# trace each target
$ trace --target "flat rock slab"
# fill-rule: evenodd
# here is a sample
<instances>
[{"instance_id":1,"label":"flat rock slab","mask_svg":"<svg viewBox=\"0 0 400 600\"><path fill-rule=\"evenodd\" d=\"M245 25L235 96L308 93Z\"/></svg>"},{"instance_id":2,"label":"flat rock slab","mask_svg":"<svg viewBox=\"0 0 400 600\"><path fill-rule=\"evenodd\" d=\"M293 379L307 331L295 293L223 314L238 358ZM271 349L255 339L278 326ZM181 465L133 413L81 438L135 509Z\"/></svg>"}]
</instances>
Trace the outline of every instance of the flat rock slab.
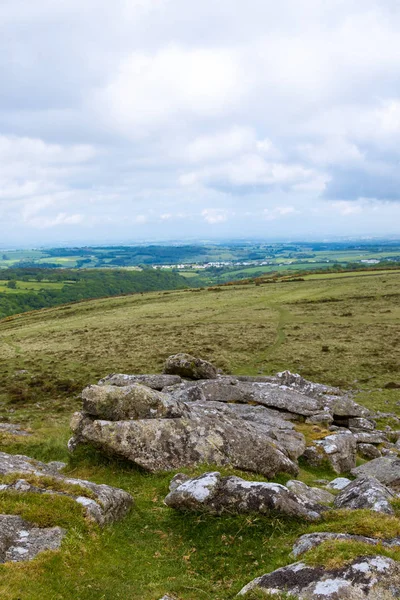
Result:
<instances>
[{"instance_id":1,"label":"flat rock slab","mask_svg":"<svg viewBox=\"0 0 400 600\"><path fill-rule=\"evenodd\" d=\"M395 496L391 490L379 482L376 478L364 476L358 478L344 488L336 497L334 503L334 507L340 509L367 509L390 515L394 514L394 510L391 505L391 500L394 500Z\"/></svg>"},{"instance_id":2,"label":"flat rock slab","mask_svg":"<svg viewBox=\"0 0 400 600\"><path fill-rule=\"evenodd\" d=\"M193 479L179 478L179 486L175 486L176 478L172 481L171 491L165 499L165 504L172 508L183 511L207 512L212 514L235 513L253 513L266 514L277 513L310 521L318 519L324 509L321 505L298 496L286 487L277 483L250 482L234 476L222 477L219 472L210 472Z\"/></svg>"},{"instance_id":3,"label":"flat rock slab","mask_svg":"<svg viewBox=\"0 0 400 600\"><path fill-rule=\"evenodd\" d=\"M20 477L14 484L4 484L0 486L1 491L12 490L22 492L30 492L52 494L62 494L70 497L83 506L87 515L102 525L115 521L125 516L133 504L132 496L123 490L106 485L68 477L60 474L52 464L49 465L22 455L11 455L0 451L0 474L15 474ZM44 486L41 488L39 483L32 485L22 477L31 474L41 477L51 478L62 486L63 483L67 484L65 492L53 491ZM78 486L76 494L68 490L68 485ZM82 490L80 494L79 488Z\"/></svg>"},{"instance_id":4,"label":"flat rock slab","mask_svg":"<svg viewBox=\"0 0 400 600\"><path fill-rule=\"evenodd\" d=\"M325 569L321 567L311 567L301 561L282 568L253 580L240 591L239 595L258 589L273 595L280 592L291 594L303 600L394 600L400 597L400 564L392 559L377 555L359 558L339 569Z\"/></svg>"},{"instance_id":5,"label":"flat rock slab","mask_svg":"<svg viewBox=\"0 0 400 600\"><path fill-rule=\"evenodd\" d=\"M0 563L27 561L33 559L36 555L45 550L57 550L60 546L63 538L65 534L65 530L59 527L45 528L39 528L24 520L21 517L12 515L0 515Z\"/></svg>"},{"instance_id":6,"label":"flat rock slab","mask_svg":"<svg viewBox=\"0 0 400 600\"><path fill-rule=\"evenodd\" d=\"M351 474L357 477L365 475L366 476L370 476L375 478L383 484L397 491L400 491L400 459L396 458L383 457L381 458L377 458L357 467L352 469Z\"/></svg>"},{"instance_id":7,"label":"flat rock slab","mask_svg":"<svg viewBox=\"0 0 400 600\"><path fill-rule=\"evenodd\" d=\"M296 558L323 543L329 541L344 541L362 543L375 546L380 545L389 548L400 547L400 538L394 538L389 540L385 540L367 537L359 535L353 535L340 533L322 532L306 534L299 538L293 546L292 555Z\"/></svg>"}]
</instances>

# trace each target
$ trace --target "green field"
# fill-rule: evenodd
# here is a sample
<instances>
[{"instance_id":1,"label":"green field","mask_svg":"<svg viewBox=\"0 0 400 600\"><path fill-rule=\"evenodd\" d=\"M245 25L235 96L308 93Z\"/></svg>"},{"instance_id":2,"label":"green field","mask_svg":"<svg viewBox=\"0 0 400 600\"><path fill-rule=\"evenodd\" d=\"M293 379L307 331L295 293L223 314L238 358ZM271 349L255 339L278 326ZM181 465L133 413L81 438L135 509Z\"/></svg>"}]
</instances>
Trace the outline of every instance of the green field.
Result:
<instances>
[{"instance_id":1,"label":"green field","mask_svg":"<svg viewBox=\"0 0 400 600\"><path fill-rule=\"evenodd\" d=\"M400 519L356 510L350 514L328 512L322 523L310 525L279 517L179 515L162 504L172 474L147 475L123 462L109 460L92 451L82 451L72 458L66 452L69 416L81 405L77 394L86 385L111 372L135 373L160 371L167 355L184 350L211 360L227 373L270 374L286 368L316 381L360 390L355 400L373 409L398 412L399 390L385 389L385 384L399 380L400 348L400 271L367 276L310 279L299 282L230 286L209 290L180 290L90 301L9 317L0 321L0 410L2 419L32 427L33 436L20 439L2 433L0 449L47 460L66 460L68 474L122 487L132 493L136 503L127 519L101 530L89 524L72 508L69 499L23 498L0 492L1 512L17 512L39 523L66 525L69 532L60 552L44 554L31 563L0 565L0 597L5 600L99 600L157 600L167 592L183 600L232 600L241 587L255 577L290 562L289 551L297 535L319 529L373 535L379 530L388 537L400 535ZM299 476L308 483L333 474L303 466ZM247 479L263 478L235 472Z\"/></svg>"},{"instance_id":2,"label":"green field","mask_svg":"<svg viewBox=\"0 0 400 600\"><path fill-rule=\"evenodd\" d=\"M44 289L54 290L57 289L62 289L65 283L49 282L43 281L39 282L31 281L16 281L16 288L12 289L7 285L8 281L0 279L0 293L5 293L18 294L33 291L38 291ZM68 282L67 286L70 285L74 282Z\"/></svg>"}]
</instances>

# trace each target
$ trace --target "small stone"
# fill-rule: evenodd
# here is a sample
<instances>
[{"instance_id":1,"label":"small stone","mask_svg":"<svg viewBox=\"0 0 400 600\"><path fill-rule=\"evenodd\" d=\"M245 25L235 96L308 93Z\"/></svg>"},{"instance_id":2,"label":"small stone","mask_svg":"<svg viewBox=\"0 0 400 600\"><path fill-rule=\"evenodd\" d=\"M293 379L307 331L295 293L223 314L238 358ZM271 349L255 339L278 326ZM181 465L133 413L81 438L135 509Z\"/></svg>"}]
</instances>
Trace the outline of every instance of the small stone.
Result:
<instances>
[{"instance_id":1,"label":"small stone","mask_svg":"<svg viewBox=\"0 0 400 600\"><path fill-rule=\"evenodd\" d=\"M338 477L330 482L327 486L330 489L337 490L341 490L348 486L351 482L351 480L347 478L343 477Z\"/></svg>"}]
</instances>

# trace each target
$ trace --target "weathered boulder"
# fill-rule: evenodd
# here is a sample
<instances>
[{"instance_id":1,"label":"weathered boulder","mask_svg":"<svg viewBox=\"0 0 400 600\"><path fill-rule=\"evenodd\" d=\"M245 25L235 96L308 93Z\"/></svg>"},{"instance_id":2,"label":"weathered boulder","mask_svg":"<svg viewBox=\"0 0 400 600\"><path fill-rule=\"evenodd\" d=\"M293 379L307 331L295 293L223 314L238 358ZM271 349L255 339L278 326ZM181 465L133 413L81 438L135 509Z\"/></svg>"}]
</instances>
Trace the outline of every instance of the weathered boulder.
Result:
<instances>
[{"instance_id":1,"label":"weathered boulder","mask_svg":"<svg viewBox=\"0 0 400 600\"><path fill-rule=\"evenodd\" d=\"M400 547L400 538L396 538L385 540L358 535L353 535L340 533L324 532L318 532L316 533L304 534L296 541L293 547L292 555L296 558L323 543L329 541L344 541L361 543L375 546L379 545L389 548Z\"/></svg>"},{"instance_id":2,"label":"weathered boulder","mask_svg":"<svg viewBox=\"0 0 400 600\"><path fill-rule=\"evenodd\" d=\"M119 519L126 515L133 503L132 496L123 490L103 484L96 484L89 481L72 478L60 474L54 467L22 455L11 455L0 451L0 474L9 475L15 474L19 478L13 483L0 485L0 491L12 490L23 492L30 492L60 495L67 495L83 506L87 515L102 525ZM47 482L52 480L57 484L56 491L48 485L41 486L40 481L33 484L23 478L24 474L44 477ZM75 488L71 491L71 485ZM62 489L65 483L65 490Z\"/></svg>"},{"instance_id":3,"label":"weathered boulder","mask_svg":"<svg viewBox=\"0 0 400 600\"><path fill-rule=\"evenodd\" d=\"M272 595L280 592L292 594L302 600L394 600L400 597L400 564L392 559L377 555L359 558L338 569L325 569L319 566L311 567L302 562L298 562L257 578L244 587L238 594L243 595L252 590L259 589Z\"/></svg>"},{"instance_id":4,"label":"weathered boulder","mask_svg":"<svg viewBox=\"0 0 400 600\"><path fill-rule=\"evenodd\" d=\"M350 472L351 469L355 467L356 463L356 442L352 434L348 433L349 434L336 434L330 435L321 440L316 441L315 444L323 453L330 463L334 471L338 474Z\"/></svg>"},{"instance_id":5,"label":"weathered boulder","mask_svg":"<svg viewBox=\"0 0 400 600\"><path fill-rule=\"evenodd\" d=\"M177 375L186 378L195 380L202 379L215 379L217 376L217 370L215 366L206 361L184 353L180 353L168 357L164 366L164 374Z\"/></svg>"},{"instance_id":6,"label":"weathered boulder","mask_svg":"<svg viewBox=\"0 0 400 600\"><path fill-rule=\"evenodd\" d=\"M300 518L307 520L317 520L324 509L321 505L298 496L286 487L277 483L250 482L234 476L223 477L217 472L210 472L195 478L186 480L177 487L173 486L172 490L165 499L165 504L169 507L183 511L202 511L214 514L221 514L225 512L234 513L253 513L268 514L272 512Z\"/></svg>"},{"instance_id":7,"label":"weathered boulder","mask_svg":"<svg viewBox=\"0 0 400 600\"><path fill-rule=\"evenodd\" d=\"M17 516L4 514L0 516L0 563L27 561L33 559L36 555L45 550L55 550L59 548L66 531L60 527L42 528L37 527Z\"/></svg>"},{"instance_id":8,"label":"weathered boulder","mask_svg":"<svg viewBox=\"0 0 400 600\"><path fill-rule=\"evenodd\" d=\"M357 446L357 450L359 455L363 458L369 460L381 457L381 453L375 445L363 443L359 443Z\"/></svg>"},{"instance_id":9,"label":"weathered boulder","mask_svg":"<svg viewBox=\"0 0 400 600\"><path fill-rule=\"evenodd\" d=\"M322 504L329 504L333 502L335 498L335 496L326 490L315 487L311 487L300 481L296 480L291 480L286 483L286 487L304 501L313 503Z\"/></svg>"},{"instance_id":10,"label":"weathered boulder","mask_svg":"<svg viewBox=\"0 0 400 600\"><path fill-rule=\"evenodd\" d=\"M351 474L357 477L364 476L374 477L383 484L397 491L400 491L400 459L396 457L392 458L386 457L377 458L352 469Z\"/></svg>"},{"instance_id":11,"label":"weathered boulder","mask_svg":"<svg viewBox=\"0 0 400 600\"><path fill-rule=\"evenodd\" d=\"M178 384L182 381L181 377L177 375L157 374L140 374L136 375L118 374L111 374L100 380L99 379L98 385L126 386L134 383L138 383L159 391L168 386L172 386Z\"/></svg>"},{"instance_id":12,"label":"weathered boulder","mask_svg":"<svg viewBox=\"0 0 400 600\"><path fill-rule=\"evenodd\" d=\"M83 405L83 411L87 414L97 418L108 420L121 420L154 418L158 417L173 418L182 416L185 412L185 405L172 399L167 395L152 389L144 385L134 383L122 387L111 385L91 385L84 389L82 393Z\"/></svg>"},{"instance_id":13,"label":"weathered boulder","mask_svg":"<svg viewBox=\"0 0 400 600\"><path fill-rule=\"evenodd\" d=\"M200 417L195 415L190 418L168 419L146 419L135 421L114 421L92 420L79 414L73 418L71 426L74 433L72 449L76 443L89 443L107 452L127 458L150 472L174 470L186 466L192 466L204 463L219 465L230 464L237 468L260 473L271 478L281 471L297 475L298 468L282 445L268 435L268 430L262 425L226 416L222 419L204 415Z\"/></svg>"},{"instance_id":14,"label":"weathered boulder","mask_svg":"<svg viewBox=\"0 0 400 600\"><path fill-rule=\"evenodd\" d=\"M358 509L369 509L378 512L388 514L395 514L390 502L394 498L394 494L385 486L380 483L376 478L364 476L358 478L344 488L336 497L334 503L335 508Z\"/></svg>"}]
</instances>

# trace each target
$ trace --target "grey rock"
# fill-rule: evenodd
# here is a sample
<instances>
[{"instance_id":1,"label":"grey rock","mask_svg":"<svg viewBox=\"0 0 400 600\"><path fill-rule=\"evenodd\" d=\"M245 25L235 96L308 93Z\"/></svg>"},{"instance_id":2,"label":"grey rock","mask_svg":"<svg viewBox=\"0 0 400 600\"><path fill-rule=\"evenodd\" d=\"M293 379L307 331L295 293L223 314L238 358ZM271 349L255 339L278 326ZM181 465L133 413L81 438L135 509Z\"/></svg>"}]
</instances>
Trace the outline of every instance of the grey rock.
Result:
<instances>
[{"instance_id":1,"label":"grey rock","mask_svg":"<svg viewBox=\"0 0 400 600\"><path fill-rule=\"evenodd\" d=\"M356 463L356 442L354 437L351 433L345 434L336 433L336 434L330 435L321 440L316 441L315 445L322 450L325 456L330 463L334 471L338 474L350 472L351 469L355 467Z\"/></svg>"},{"instance_id":2,"label":"grey rock","mask_svg":"<svg viewBox=\"0 0 400 600\"><path fill-rule=\"evenodd\" d=\"M327 411L318 413L306 418L305 423L309 424L322 425L328 426L332 424L334 419L332 415Z\"/></svg>"},{"instance_id":3,"label":"grey rock","mask_svg":"<svg viewBox=\"0 0 400 600\"><path fill-rule=\"evenodd\" d=\"M364 476L358 478L344 488L336 497L334 503L335 508L342 509L367 509L386 514L395 514L390 502L394 498L394 494L385 486L380 483L376 478Z\"/></svg>"},{"instance_id":4,"label":"grey rock","mask_svg":"<svg viewBox=\"0 0 400 600\"><path fill-rule=\"evenodd\" d=\"M351 470L351 474L357 477L366 476L374 477L383 484L397 491L400 491L400 459L397 457L382 457L370 461Z\"/></svg>"},{"instance_id":5,"label":"grey rock","mask_svg":"<svg viewBox=\"0 0 400 600\"><path fill-rule=\"evenodd\" d=\"M377 555L359 558L339 569L325 569L321 567L312 567L300 562L295 563L259 577L248 584L238 594L243 595L252 590L259 589L272 595L280 592L292 594L302 600L394 600L400 597L400 567L399 563L389 558Z\"/></svg>"},{"instance_id":6,"label":"grey rock","mask_svg":"<svg viewBox=\"0 0 400 600\"><path fill-rule=\"evenodd\" d=\"M51 461L48 463L46 463L48 468L56 472L59 472L63 470L67 465L67 463L60 461Z\"/></svg>"},{"instance_id":7,"label":"grey rock","mask_svg":"<svg viewBox=\"0 0 400 600\"><path fill-rule=\"evenodd\" d=\"M190 479L191 478L187 475L182 473L177 473L171 480L170 484L169 485L169 491L171 492L178 488L179 486Z\"/></svg>"},{"instance_id":8,"label":"grey rock","mask_svg":"<svg viewBox=\"0 0 400 600\"><path fill-rule=\"evenodd\" d=\"M301 498L284 486L276 483L250 482L234 476L222 478L219 472L211 472L186 481L169 493L165 500L165 504L172 508L183 511L204 511L212 514L235 513L258 513L263 514L278 513L307 520L317 520L324 509L321 505Z\"/></svg>"},{"instance_id":9,"label":"grey rock","mask_svg":"<svg viewBox=\"0 0 400 600\"><path fill-rule=\"evenodd\" d=\"M221 377L217 379L197 382L190 385L181 386L175 391L174 398L185 401L201 400L229 403L238 403L263 406L280 412L284 411L294 420L298 420L298 415L309 416L321 411L323 407L320 400L309 398L293 390L280 387L275 384L263 383L254 383L240 382L231 378L227 379Z\"/></svg>"},{"instance_id":10,"label":"grey rock","mask_svg":"<svg viewBox=\"0 0 400 600\"><path fill-rule=\"evenodd\" d=\"M200 379L215 379L218 373L216 367L210 363L199 358L183 353L181 353L168 357L164 366L164 374L177 375L181 377L195 380Z\"/></svg>"},{"instance_id":11,"label":"grey rock","mask_svg":"<svg viewBox=\"0 0 400 600\"><path fill-rule=\"evenodd\" d=\"M324 454L321 449L314 446L307 446L302 456L302 457L310 466L317 467L322 465L325 459Z\"/></svg>"},{"instance_id":12,"label":"grey rock","mask_svg":"<svg viewBox=\"0 0 400 600\"><path fill-rule=\"evenodd\" d=\"M27 561L32 559L44 550L57 550L60 546L63 538L65 534L65 530L59 527L45 528L39 528L24 520L18 516L4 514L0 516L0 563Z\"/></svg>"},{"instance_id":13,"label":"grey rock","mask_svg":"<svg viewBox=\"0 0 400 600\"><path fill-rule=\"evenodd\" d=\"M289 458L288 453L281 444L268 435L268 430L265 426L225 415L223 419L217 419L213 416L197 416L193 414L191 418L167 419L152 419L133 421L115 421L93 420L78 415L72 419L71 427L75 435L71 444L74 448L77 443L89 443L105 451L128 459L145 469L152 472L172 470L205 463L219 465L231 465L237 468L260 473L271 478L281 471L296 475L298 471L297 465Z\"/></svg>"},{"instance_id":14,"label":"grey rock","mask_svg":"<svg viewBox=\"0 0 400 600\"><path fill-rule=\"evenodd\" d=\"M318 399L328 399L328 400L340 398L345 394L338 388L325 385L309 381L303 378L301 375L292 373L287 370L277 374L273 377L267 379L271 382L289 388L307 396Z\"/></svg>"},{"instance_id":15,"label":"grey rock","mask_svg":"<svg viewBox=\"0 0 400 600\"><path fill-rule=\"evenodd\" d=\"M0 423L0 434L2 433L6 433L11 435L20 436L26 436L31 435L29 431L24 430L21 426L17 424L7 423Z\"/></svg>"},{"instance_id":16,"label":"grey rock","mask_svg":"<svg viewBox=\"0 0 400 600\"><path fill-rule=\"evenodd\" d=\"M1 488L23 492L31 492L60 495L67 495L83 506L88 517L92 518L101 525L112 522L126 515L133 503L132 496L123 490L102 484L97 484L84 480L72 478L60 474L52 467L23 455L11 455L0 451L0 474L16 474L20 475L31 474L52 479L56 482L62 484L69 484L77 486L76 494L69 491L63 492L52 491L45 487L33 486L22 477L13 484L4 484ZM80 494L79 488L82 490Z\"/></svg>"},{"instance_id":17,"label":"grey rock","mask_svg":"<svg viewBox=\"0 0 400 600\"><path fill-rule=\"evenodd\" d=\"M109 385L91 385L84 389L82 393L83 405L83 412L94 417L107 420L116 420L143 419L160 417L171 418L181 417L185 412L185 408L184 404L173 400L167 395L140 384L135 383L133 384L121 387Z\"/></svg>"},{"instance_id":18,"label":"grey rock","mask_svg":"<svg viewBox=\"0 0 400 600\"><path fill-rule=\"evenodd\" d=\"M348 486L351 482L351 480L347 478L343 477L338 477L328 483L326 487L329 489L336 490L341 490Z\"/></svg>"},{"instance_id":19,"label":"grey rock","mask_svg":"<svg viewBox=\"0 0 400 600\"><path fill-rule=\"evenodd\" d=\"M329 504L333 502L336 496L325 490L315 487L311 487L300 481L296 480L291 480L286 483L286 487L304 501L313 503L322 504Z\"/></svg>"},{"instance_id":20,"label":"grey rock","mask_svg":"<svg viewBox=\"0 0 400 600\"><path fill-rule=\"evenodd\" d=\"M369 431L373 431L376 427L376 423L371 419L361 418L350 418L348 424L349 428L353 428L361 430Z\"/></svg>"},{"instance_id":21,"label":"grey rock","mask_svg":"<svg viewBox=\"0 0 400 600\"><path fill-rule=\"evenodd\" d=\"M339 421L343 420L347 421L346 423L342 423L348 426L348 420L355 417L367 417L371 414L369 410L355 403L351 398L345 396L341 398L335 399L329 403L329 407L335 419Z\"/></svg>"},{"instance_id":22,"label":"grey rock","mask_svg":"<svg viewBox=\"0 0 400 600\"><path fill-rule=\"evenodd\" d=\"M378 445L389 442L386 436L381 432L355 432L354 434L357 444L363 443L364 444L374 444Z\"/></svg>"},{"instance_id":23,"label":"grey rock","mask_svg":"<svg viewBox=\"0 0 400 600\"><path fill-rule=\"evenodd\" d=\"M381 457L381 453L376 446L375 446L371 444L359 443L357 447L358 454L362 457L369 460Z\"/></svg>"},{"instance_id":24,"label":"grey rock","mask_svg":"<svg viewBox=\"0 0 400 600\"><path fill-rule=\"evenodd\" d=\"M110 374L98 382L98 385L104 385L123 386L130 385L134 383L138 383L159 391L168 386L172 386L181 383L181 377L177 375L157 374L143 374L139 375L131 374L133 375L125 374Z\"/></svg>"},{"instance_id":25,"label":"grey rock","mask_svg":"<svg viewBox=\"0 0 400 600\"><path fill-rule=\"evenodd\" d=\"M400 547L400 538L394 538L389 540L385 540L367 537L360 535L354 535L339 533L321 532L302 535L295 543L291 554L296 558L314 548L327 541L337 540L342 541L357 542L376 546L377 545L381 545L388 548Z\"/></svg>"}]
</instances>

